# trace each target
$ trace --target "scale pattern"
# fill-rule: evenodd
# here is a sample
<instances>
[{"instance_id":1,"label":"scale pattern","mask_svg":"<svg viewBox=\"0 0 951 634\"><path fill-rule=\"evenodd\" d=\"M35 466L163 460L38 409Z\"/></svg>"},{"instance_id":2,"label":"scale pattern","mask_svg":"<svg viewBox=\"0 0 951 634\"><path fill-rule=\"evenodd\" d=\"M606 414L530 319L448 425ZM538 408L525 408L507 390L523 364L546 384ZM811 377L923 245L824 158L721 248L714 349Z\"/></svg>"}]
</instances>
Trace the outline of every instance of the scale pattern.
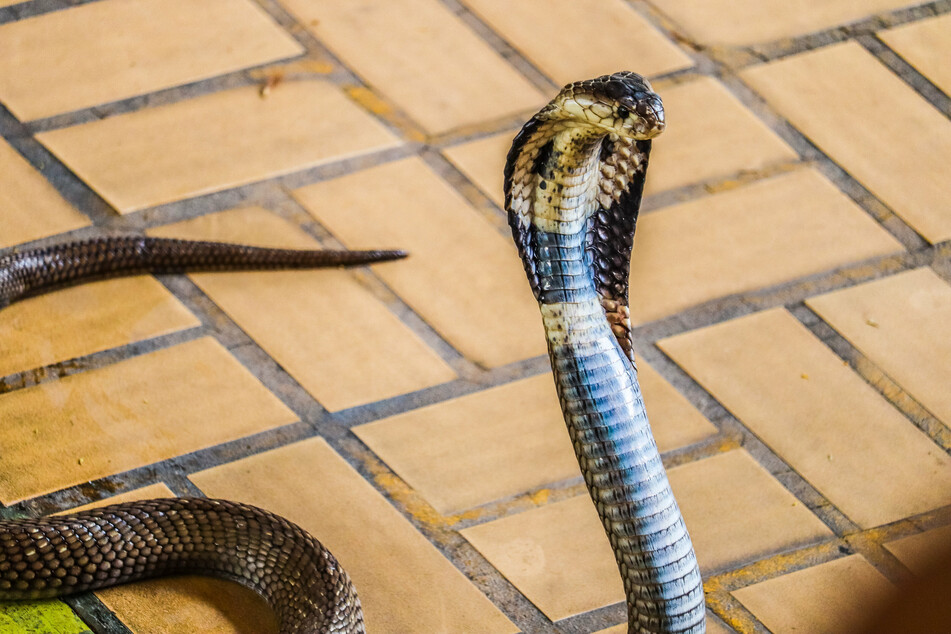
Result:
<instances>
[{"instance_id":1,"label":"scale pattern","mask_svg":"<svg viewBox=\"0 0 951 634\"><path fill-rule=\"evenodd\" d=\"M404 252L383 250L369 251L299 250L263 248L224 243L130 236L119 236L64 243L0 256L0 308L20 299L56 288L100 278L146 273L179 273L190 271L256 270L324 267L366 264L406 257Z\"/></svg>"},{"instance_id":2,"label":"scale pattern","mask_svg":"<svg viewBox=\"0 0 951 634\"><path fill-rule=\"evenodd\" d=\"M216 576L239 582L262 595L277 612L282 634L353 633L364 632L361 606L349 577L326 548L298 526L280 517L252 506L227 501L196 498L178 498L131 502L74 514L42 519L0 521L0 600L45 598L111 586L131 581L185 572Z\"/></svg>"}]
</instances>

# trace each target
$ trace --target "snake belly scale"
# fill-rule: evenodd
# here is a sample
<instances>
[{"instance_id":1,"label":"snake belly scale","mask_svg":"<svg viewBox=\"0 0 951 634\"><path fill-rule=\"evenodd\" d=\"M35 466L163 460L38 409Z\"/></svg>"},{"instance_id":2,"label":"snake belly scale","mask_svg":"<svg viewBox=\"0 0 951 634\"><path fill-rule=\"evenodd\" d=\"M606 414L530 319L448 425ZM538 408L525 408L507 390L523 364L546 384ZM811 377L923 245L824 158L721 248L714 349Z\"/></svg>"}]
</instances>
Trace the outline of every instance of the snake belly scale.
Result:
<instances>
[{"instance_id":1,"label":"snake belly scale","mask_svg":"<svg viewBox=\"0 0 951 634\"><path fill-rule=\"evenodd\" d=\"M555 99L528 121L514 141L505 168L506 207L516 243L543 319L555 381L568 431L587 485L615 553L627 595L630 633L704 632L704 596L696 559L648 424L636 376L628 304L628 272L635 225L652 139L664 129L662 102L642 77L632 73L618 73L566 86ZM353 584L329 551L299 527L262 509L223 500L185 498L132 502L54 518L0 521L0 601L58 596L169 574L206 574L234 580L262 594L278 615L282 634L327 633L356 634L364 631L363 615ZM132 237L95 239L0 256L0 308L19 299L87 279L144 272L286 268L359 264L403 257L398 251L350 252L294 251L183 241Z\"/></svg>"}]
</instances>

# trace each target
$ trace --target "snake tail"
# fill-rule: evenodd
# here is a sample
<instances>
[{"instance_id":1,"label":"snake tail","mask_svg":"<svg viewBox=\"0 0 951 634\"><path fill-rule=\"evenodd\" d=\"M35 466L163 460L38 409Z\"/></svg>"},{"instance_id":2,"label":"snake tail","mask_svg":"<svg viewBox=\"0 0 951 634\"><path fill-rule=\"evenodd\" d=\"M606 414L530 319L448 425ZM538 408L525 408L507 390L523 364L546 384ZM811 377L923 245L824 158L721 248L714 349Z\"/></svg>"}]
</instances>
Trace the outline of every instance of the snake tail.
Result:
<instances>
[{"instance_id":1,"label":"snake tail","mask_svg":"<svg viewBox=\"0 0 951 634\"><path fill-rule=\"evenodd\" d=\"M630 256L653 136L665 128L663 104L644 79L633 73L619 73L569 85L521 129L508 154L505 176L506 206L515 241L542 315L555 382L568 432L586 483L612 547L625 586L630 634L705 632L704 591L692 543L670 486L646 414L634 362L628 295Z\"/></svg>"},{"instance_id":2,"label":"snake tail","mask_svg":"<svg viewBox=\"0 0 951 634\"><path fill-rule=\"evenodd\" d=\"M329 267L367 264L402 258L407 254L397 250L348 251L344 250L301 250L265 248L225 243L131 236L98 238L65 243L0 256L0 308L27 297L65 286L89 280L143 273L157 274L208 271L255 270Z\"/></svg>"},{"instance_id":3,"label":"snake tail","mask_svg":"<svg viewBox=\"0 0 951 634\"><path fill-rule=\"evenodd\" d=\"M39 599L104 588L131 581L175 574L203 574L236 581L260 594L276 612L282 634L350 634L364 632L362 608L350 579L327 548L298 526L278 516L255 507L229 501L198 498L170 498L125 503L74 514L30 520L0 520L0 600Z\"/></svg>"}]
</instances>

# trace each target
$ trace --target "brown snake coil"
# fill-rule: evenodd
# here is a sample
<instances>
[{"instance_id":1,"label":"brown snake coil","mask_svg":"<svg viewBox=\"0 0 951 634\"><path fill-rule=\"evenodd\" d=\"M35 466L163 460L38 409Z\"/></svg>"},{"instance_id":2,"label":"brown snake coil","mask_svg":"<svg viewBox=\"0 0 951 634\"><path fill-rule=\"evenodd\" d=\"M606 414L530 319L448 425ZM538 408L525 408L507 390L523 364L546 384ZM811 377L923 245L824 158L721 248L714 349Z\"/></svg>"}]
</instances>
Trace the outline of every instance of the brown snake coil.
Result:
<instances>
[{"instance_id":1,"label":"brown snake coil","mask_svg":"<svg viewBox=\"0 0 951 634\"><path fill-rule=\"evenodd\" d=\"M521 129L509 153L505 174L506 205L513 234L544 320L552 367L567 427L587 484L617 558L627 594L630 633L704 632L703 589L694 553L648 425L636 377L628 305L628 271L634 231L652 138L664 129L663 106L646 81L631 72L568 85ZM364 632L361 608L351 582L329 552L299 527L263 510L223 500L172 499L133 502L62 517L0 522L0 600L57 596L173 573L202 573L234 580L260 593L278 613L282 633ZM188 243L130 239L124 243L97 242L0 258L0 306L51 286L96 276L142 271L178 271L193 267L216 268L310 266L293 253L240 252L241 246L222 251L225 263L219 266L211 242L192 248Z\"/></svg>"}]
</instances>

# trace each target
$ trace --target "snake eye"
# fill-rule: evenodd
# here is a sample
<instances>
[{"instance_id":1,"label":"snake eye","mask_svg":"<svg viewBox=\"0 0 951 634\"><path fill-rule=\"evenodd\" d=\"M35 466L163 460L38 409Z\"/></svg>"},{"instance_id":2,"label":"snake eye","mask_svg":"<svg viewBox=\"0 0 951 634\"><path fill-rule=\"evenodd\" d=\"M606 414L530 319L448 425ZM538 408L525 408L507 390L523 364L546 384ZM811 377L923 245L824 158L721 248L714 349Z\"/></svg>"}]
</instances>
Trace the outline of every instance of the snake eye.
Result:
<instances>
[{"instance_id":1,"label":"snake eye","mask_svg":"<svg viewBox=\"0 0 951 634\"><path fill-rule=\"evenodd\" d=\"M630 115L630 111L624 106L619 106L617 110L617 114L618 118L622 119L626 119Z\"/></svg>"}]
</instances>

